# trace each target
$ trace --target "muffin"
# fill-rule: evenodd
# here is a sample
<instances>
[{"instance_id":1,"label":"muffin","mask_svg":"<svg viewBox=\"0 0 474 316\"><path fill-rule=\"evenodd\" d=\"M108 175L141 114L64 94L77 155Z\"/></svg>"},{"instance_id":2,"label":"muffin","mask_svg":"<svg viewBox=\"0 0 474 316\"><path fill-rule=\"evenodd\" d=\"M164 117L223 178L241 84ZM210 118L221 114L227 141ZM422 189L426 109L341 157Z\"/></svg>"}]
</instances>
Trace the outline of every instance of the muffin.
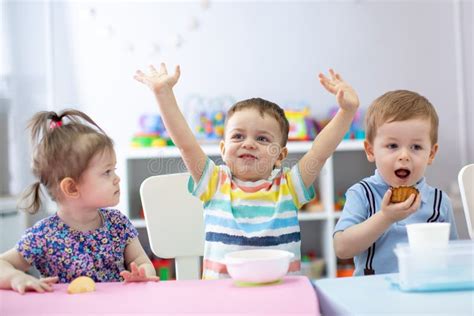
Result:
<instances>
[{"instance_id":1,"label":"muffin","mask_svg":"<svg viewBox=\"0 0 474 316\"><path fill-rule=\"evenodd\" d=\"M392 193L390 201L392 203L399 203L404 201L408 199L411 194L415 194L415 198L419 192L417 188L413 186L401 186L396 188L392 187L391 186Z\"/></svg>"},{"instance_id":2,"label":"muffin","mask_svg":"<svg viewBox=\"0 0 474 316\"><path fill-rule=\"evenodd\" d=\"M72 281L69 285L66 291L70 294L74 294L90 292L95 291L95 282L90 278L86 276L80 276Z\"/></svg>"}]
</instances>

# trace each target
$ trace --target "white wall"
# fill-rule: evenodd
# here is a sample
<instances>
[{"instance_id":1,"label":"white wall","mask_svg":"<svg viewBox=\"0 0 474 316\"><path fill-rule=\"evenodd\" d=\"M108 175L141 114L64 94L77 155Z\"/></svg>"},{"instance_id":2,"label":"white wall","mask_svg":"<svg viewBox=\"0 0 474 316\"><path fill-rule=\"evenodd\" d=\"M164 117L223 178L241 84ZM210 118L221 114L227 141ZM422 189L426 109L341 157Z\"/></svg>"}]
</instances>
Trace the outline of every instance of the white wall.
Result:
<instances>
[{"instance_id":1,"label":"white wall","mask_svg":"<svg viewBox=\"0 0 474 316\"><path fill-rule=\"evenodd\" d=\"M157 108L150 92L132 79L135 69L164 61L171 65L181 64L182 76L175 90L178 100L185 111L189 111L185 100L194 93L209 99L231 94L236 100L257 96L269 99L283 105L305 102L311 105L314 115L323 116L329 107L335 104L334 99L321 88L316 78L318 72L334 67L358 90L364 109L376 97L388 90L403 89L415 90L428 97L437 108L440 118L440 151L435 163L428 171L429 182L446 190L455 180L463 160L474 162L474 144L471 126L464 145L459 139L460 127L472 123L472 16L473 4L468 1L356 1L334 2L325 1L263 2L210 2L210 8L203 9L202 2L140 1L112 1L78 2L54 1L42 6L34 2L21 1L17 6L28 7L26 15L10 4L17 64L15 113L22 127L24 115L43 107L61 108L68 106L80 107L94 118L116 141L119 158L123 157L132 134L138 130L138 118L142 113L156 112ZM50 36L44 26L45 6L52 18ZM48 56L43 55L49 51L53 57L53 70L47 75ZM198 29L188 29L194 16L200 23ZM28 166L27 157L22 157L14 167ZM464 101L466 115L460 116L460 100ZM181 34L182 44L178 49L175 45L177 34ZM48 84L54 88L51 95L43 95ZM462 32L460 41L456 41L458 21ZM35 9L44 14L29 17ZM456 8L460 9L459 21L455 18ZM153 45L160 46L161 52L153 51ZM17 170L16 177L24 177L24 173ZM35 88L41 89L38 100ZM467 148L463 159L461 148ZM49 99L53 104L44 104ZM459 59L458 47L462 53Z\"/></svg>"},{"instance_id":2,"label":"white wall","mask_svg":"<svg viewBox=\"0 0 474 316\"><path fill-rule=\"evenodd\" d=\"M48 72L49 66L47 54L48 50L48 33L47 26L48 8L44 2L15 2L9 1L4 4L6 22L7 38L9 46L5 46L1 49L9 48L11 52L4 54L9 56L10 69L8 91L10 117L9 122L9 162L12 178L8 189L15 194L23 190L26 185L34 180L29 169L30 163L30 156L28 146L29 142L25 130L28 120L36 111L47 110L50 106L48 100Z\"/></svg>"},{"instance_id":3,"label":"white wall","mask_svg":"<svg viewBox=\"0 0 474 316\"><path fill-rule=\"evenodd\" d=\"M363 108L384 91L403 88L414 90L428 97L437 108L440 116L440 151L437 161L428 173L429 181L445 189L454 181L461 162L460 151L461 145L458 136L458 83L454 12L456 4L451 1L372 2L366 1L333 2L299 2L257 3L213 2L206 11L197 3L143 2L139 4L124 1L119 4L102 3L94 5L96 16L92 19L83 17L89 6L79 2L72 5L72 20L76 20L74 49L80 81L80 103L91 115L99 120L120 145L127 143L133 133L137 131L137 118L141 113L157 111L150 92L131 79L135 69L165 61L171 65L178 63L182 65L182 76L176 90L179 102L186 111L186 97L197 92L208 99L228 94L240 99L256 96L267 98L283 105L305 101L313 107L313 113L322 117L335 100L318 85L316 74L333 66L359 90ZM471 33L472 17L465 15L472 3L463 3L462 30ZM196 31L190 31L186 28L193 16L198 17L201 25ZM171 44L176 33L181 33L183 38L182 48L176 49ZM151 43L159 43L163 53L150 56ZM101 33L103 26L113 29L109 37ZM465 65L471 65L471 55L464 54ZM472 70L465 67L465 77L472 76ZM472 104L472 99L464 98L466 105ZM128 124L116 124L125 120Z\"/></svg>"},{"instance_id":4,"label":"white wall","mask_svg":"<svg viewBox=\"0 0 474 316\"><path fill-rule=\"evenodd\" d=\"M461 144L466 147L466 163L474 163L474 88L474 82L473 78L474 72L474 65L473 61L474 51L474 27L473 23L474 13L474 1L463 1L460 11L460 24L463 34L461 39L462 45L461 57L464 61L463 68L465 70L463 86L459 88L463 91L465 107L464 111L461 111L461 116L464 115L464 123L466 127L466 135L465 144Z\"/></svg>"}]
</instances>

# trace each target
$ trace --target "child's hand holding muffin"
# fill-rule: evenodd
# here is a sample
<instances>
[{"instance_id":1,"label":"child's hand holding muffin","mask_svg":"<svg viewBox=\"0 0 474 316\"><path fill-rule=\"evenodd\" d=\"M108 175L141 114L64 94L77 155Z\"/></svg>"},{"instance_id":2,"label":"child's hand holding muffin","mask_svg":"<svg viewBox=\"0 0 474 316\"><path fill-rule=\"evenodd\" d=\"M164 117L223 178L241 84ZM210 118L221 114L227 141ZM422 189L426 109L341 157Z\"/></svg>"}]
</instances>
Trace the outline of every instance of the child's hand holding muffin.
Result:
<instances>
[{"instance_id":1,"label":"child's hand holding muffin","mask_svg":"<svg viewBox=\"0 0 474 316\"><path fill-rule=\"evenodd\" d=\"M399 187L391 187L390 190L392 191L390 201L392 203L398 203L406 201L410 196L410 195L414 194L416 198L419 193L418 189L414 186L401 186Z\"/></svg>"},{"instance_id":2,"label":"child's hand holding muffin","mask_svg":"<svg viewBox=\"0 0 474 316\"><path fill-rule=\"evenodd\" d=\"M393 202L400 200L405 197L405 192L397 192L401 190L398 188L392 189L391 187L384 195L381 202L381 206L380 210L383 215L390 225L396 222L403 220L418 210L421 204L421 194L416 193L416 194L411 193L407 194L407 198L405 200L397 202ZM400 198L399 196L394 196L394 190L396 195L400 194Z\"/></svg>"}]
</instances>

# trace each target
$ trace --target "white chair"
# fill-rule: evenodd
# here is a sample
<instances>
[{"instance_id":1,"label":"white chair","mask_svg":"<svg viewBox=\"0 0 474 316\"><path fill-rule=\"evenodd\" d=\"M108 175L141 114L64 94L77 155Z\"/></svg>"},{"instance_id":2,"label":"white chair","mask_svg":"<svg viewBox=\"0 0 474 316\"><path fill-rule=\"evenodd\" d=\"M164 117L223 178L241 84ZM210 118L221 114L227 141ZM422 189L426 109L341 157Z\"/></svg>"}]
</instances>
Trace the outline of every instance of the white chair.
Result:
<instances>
[{"instance_id":1,"label":"white chair","mask_svg":"<svg viewBox=\"0 0 474 316\"><path fill-rule=\"evenodd\" d=\"M143 181L140 188L140 195L145 217L147 231L152 252L160 258L175 258L176 277L178 280L201 279L200 257L204 252L204 223L202 202L190 194L187 189L189 173L174 174L151 176Z\"/></svg>"},{"instance_id":2,"label":"white chair","mask_svg":"<svg viewBox=\"0 0 474 316\"><path fill-rule=\"evenodd\" d=\"M460 171L458 175L458 182L465 216L467 225L468 232L471 239L474 239L474 164L470 164L463 167Z\"/></svg>"}]
</instances>

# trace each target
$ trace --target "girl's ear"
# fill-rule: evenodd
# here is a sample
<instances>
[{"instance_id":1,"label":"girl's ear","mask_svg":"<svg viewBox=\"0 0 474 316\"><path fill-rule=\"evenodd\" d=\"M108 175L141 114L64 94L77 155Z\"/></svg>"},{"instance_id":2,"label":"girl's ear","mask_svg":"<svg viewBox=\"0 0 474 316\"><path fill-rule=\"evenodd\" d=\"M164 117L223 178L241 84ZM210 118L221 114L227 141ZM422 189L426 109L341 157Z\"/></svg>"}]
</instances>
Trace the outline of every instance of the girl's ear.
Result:
<instances>
[{"instance_id":1,"label":"girl's ear","mask_svg":"<svg viewBox=\"0 0 474 316\"><path fill-rule=\"evenodd\" d=\"M373 146L369 141L365 140L364 141L364 148L366 155L367 158L369 162L375 162L374 152L373 150Z\"/></svg>"},{"instance_id":2,"label":"girl's ear","mask_svg":"<svg viewBox=\"0 0 474 316\"><path fill-rule=\"evenodd\" d=\"M76 183L72 178L68 177L67 177L60 181L60 188L62 193L64 197L69 198L75 198L79 197L79 191Z\"/></svg>"},{"instance_id":3,"label":"girl's ear","mask_svg":"<svg viewBox=\"0 0 474 316\"><path fill-rule=\"evenodd\" d=\"M439 147L438 143L437 143L433 145L430 151L430 157L429 155L428 165L431 165L434 159Z\"/></svg>"}]
</instances>

